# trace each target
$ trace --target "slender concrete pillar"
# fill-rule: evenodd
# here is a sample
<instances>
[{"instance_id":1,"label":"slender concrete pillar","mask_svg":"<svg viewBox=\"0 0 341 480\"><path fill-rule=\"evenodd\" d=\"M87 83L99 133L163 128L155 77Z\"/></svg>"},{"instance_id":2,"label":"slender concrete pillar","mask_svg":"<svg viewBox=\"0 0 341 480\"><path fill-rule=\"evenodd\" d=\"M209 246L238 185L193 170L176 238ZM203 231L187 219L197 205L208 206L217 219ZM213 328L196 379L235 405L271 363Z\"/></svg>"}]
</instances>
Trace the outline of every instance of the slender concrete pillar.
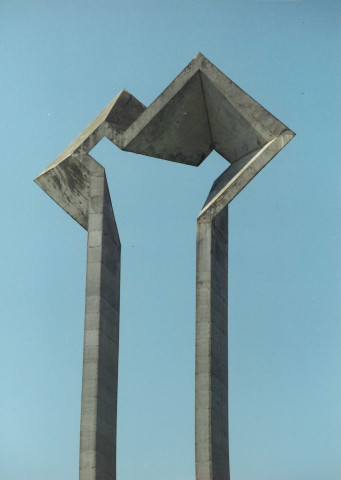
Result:
<instances>
[{"instance_id":1,"label":"slender concrete pillar","mask_svg":"<svg viewBox=\"0 0 341 480\"><path fill-rule=\"evenodd\" d=\"M80 480L116 480L116 436L118 361L119 333L120 275L120 255L121 247L112 207L104 169L100 165L90 178L87 261L86 299L83 369L80 444Z\"/></svg>"},{"instance_id":2,"label":"slender concrete pillar","mask_svg":"<svg viewBox=\"0 0 341 480\"><path fill-rule=\"evenodd\" d=\"M197 263L196 296L196 375L195 398L195 430L196 480L229 480L228 411L228 343L227 320L227 285L228 271L227 258L228 236L228 207L226 207L211 220L197 220Z\"/></svg>"}]
</instances>

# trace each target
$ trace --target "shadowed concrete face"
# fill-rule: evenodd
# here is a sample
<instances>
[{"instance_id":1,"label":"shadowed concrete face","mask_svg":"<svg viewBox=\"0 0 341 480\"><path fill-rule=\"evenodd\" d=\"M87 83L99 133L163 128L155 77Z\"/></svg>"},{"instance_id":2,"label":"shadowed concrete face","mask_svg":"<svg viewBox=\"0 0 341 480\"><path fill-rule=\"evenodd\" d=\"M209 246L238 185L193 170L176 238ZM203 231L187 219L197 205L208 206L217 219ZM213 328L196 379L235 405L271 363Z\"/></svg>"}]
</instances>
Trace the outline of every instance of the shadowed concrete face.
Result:
<instances>
[{"instance_id":1,"label":"shadowed concrete face","mask_svg":"<svg viewBox=\"0 0 341 480\"><path fill-rule=\"evenodd\" d=\"M195 401L195 438L196 476L197 480L229 480L228 417L228 376L227 372L228 362L227 309L227 281L228 275L227 252L227 206L210 222L197 221L196 309L196 358Z\"/></svg>"},{"instance_id":2,"label":"shadowed concrete face","mask_svg":"<svg viewBox=\"0 0 341 480\"><path fill-rule=\"evenodd\" d=\"M88 154L105 135L116 143L115 139L119 137L121 132L127 128L145 108L142 104L126 91L122 90L112 101L64 151L34 180L47 194L82 226L87 230L88 214L88 205L91 171L100 165Z\"/></svg>"},{"instance_id":3,"label":"shadowed concrete face","mask_svg":"<svg viewBox=\"0 0 341 480\"><path fill-rule=\"evenodd\" d=\"M201 54L198 54L159 97L155 100L125 132L122 138L121 148L131 151L191 165L198 166L213 148L231 163L265 145L289 129L236 85Z\"/></svg>"},{"instance_id":4,"label":"shadowed concrete face","mask_svg":"<svg viewBox=\"0 0 341 480\"><path fill-rule=\"evenodd\" d=\"M83 227L88 230L86 305L84 345L80 457L80 480L114 480L116 476L116 427L120 272L120 244L104 170L89 154L93 147L105 136L120 149L198 167L214 148L231 164L214 183L197 220L196 339L196 404L195 408L196 474L197 480L229 480L227 354L227 205L293 137L294 133L242 90L199 53L154 102L147 108L123 89L95 119L35 180L40 187Z\"/></svg>"},{"instance_id":5,"label":"shadowed concrete face","mask_svg":"<svg viewBox=\"0 0 341 480\"><path fill-rule=\"evenodd\" d=\"M294 133L247 94L199 53L152 104L147 108L124 89L69 146L36 178L35 182L68 213L85 228L87 228L88 165L90 150L105 136L121 149L194 166L198 166L207 156L214 149L233 165L237 162L237 167L229 170L229 182L225 184L224 201L230 202L239 192L293 137Z\"/></svg>"}]
</instances>

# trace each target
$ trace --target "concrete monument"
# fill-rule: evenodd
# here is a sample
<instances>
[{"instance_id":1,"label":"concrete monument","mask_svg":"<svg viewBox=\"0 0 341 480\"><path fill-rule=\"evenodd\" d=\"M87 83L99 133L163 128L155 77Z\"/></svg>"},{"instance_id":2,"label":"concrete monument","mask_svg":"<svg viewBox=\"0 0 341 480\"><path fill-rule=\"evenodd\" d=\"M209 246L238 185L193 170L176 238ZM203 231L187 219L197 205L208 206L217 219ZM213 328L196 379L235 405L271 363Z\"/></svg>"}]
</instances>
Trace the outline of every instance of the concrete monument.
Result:
<instances>
[{"instance_id":1,"label":"concrete monument","mask_svg":"<svg viewBox=\"0 0 341 480\"><path fill-rule=\"evenodd\" d=\"M88 232L86 298L80 441L80 480L114 480L116 476L116 439L120 282L120 243L104 169L89 154L93 147L105 136L123 150L198 167L212 150L216 150L230 165L215 181L197 220L196 335L195 430L196 480L229 480L228 415L227 313L227 284L228 270L227 255L228 235L227 226L228 204L293 137L294 133L242 90L199 53L154 102L147 108L124 89L71 144L34 181Z\"/></svg>"}]
</instances>

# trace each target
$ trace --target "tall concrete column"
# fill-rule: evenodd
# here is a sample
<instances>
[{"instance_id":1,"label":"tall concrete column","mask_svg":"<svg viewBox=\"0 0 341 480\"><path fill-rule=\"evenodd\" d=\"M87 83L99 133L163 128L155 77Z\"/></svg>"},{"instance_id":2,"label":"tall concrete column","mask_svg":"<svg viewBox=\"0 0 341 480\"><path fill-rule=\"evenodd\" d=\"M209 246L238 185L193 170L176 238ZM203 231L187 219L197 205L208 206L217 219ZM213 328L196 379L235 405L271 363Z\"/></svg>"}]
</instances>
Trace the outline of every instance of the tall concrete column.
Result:
<instances>
[{"instance_id":1,"label":"tall concrete column","mask_svg":"<svg viewBox=\"0 0 341 480\"><path fill-rule=\"evenodd\" d=\"M196 295L196 372L195 395L195 434L196 480L229 480L228 411L228 342L227 319L227 288L228 270L227 259L228 237L228 207L226 207L211 220L203 220L199 218L197 224L197 262Z\"/></svg>"},{"instance_id":2,"label":"tall concrete column","mask_svg":"<svg viewBox=\"0 0 341 480\"><path fill-rule=\"evenodd\" d=\"M120 259L121 247L112 207L104 169L100 165L90 178L87 261L86 299L83 368L80 444L80 480L116 480L116 437L118 362L119 336L120 278Z\"/></svg>"},{"instance_id":3,"label":"tall concrete column","mask_svg":"<svg viewBox=\"0 0 341 480\"><path fill-rule=\"evenodd\" d=\"M88 232L86 295L81 416L80 441L80 457L79 476L80 480L116 480L116 440L119 331L120 283L120 258L121 246L113 211L104 169L89 153L105 135L117 145L121 134L141 113L146 108L126 91L122 90L109 104L88 126L35 180L44 191Z\"/></svg>"}]
</instances>

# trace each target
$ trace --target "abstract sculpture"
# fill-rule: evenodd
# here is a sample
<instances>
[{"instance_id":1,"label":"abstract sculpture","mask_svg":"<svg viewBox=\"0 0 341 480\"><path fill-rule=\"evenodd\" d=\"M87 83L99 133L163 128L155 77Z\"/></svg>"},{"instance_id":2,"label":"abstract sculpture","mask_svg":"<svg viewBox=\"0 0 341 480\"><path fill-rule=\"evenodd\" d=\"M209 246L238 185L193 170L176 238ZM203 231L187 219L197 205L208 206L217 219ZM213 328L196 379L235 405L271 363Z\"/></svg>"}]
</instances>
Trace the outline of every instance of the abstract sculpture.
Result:
<instances>
[{"instance_id":1,"label":"abstract sculpture","mask_svg":"<svg viewBox=\"0 0 341 480\"><path fill-rule=\"evenodd\" d=\"M197 480L229 480L227 332L227 224L228 204L250 181L293 137L294 133L250 97L199 53L192 61L153 103L147 108L124 89L53 163L46 168L34 181L88 232L86 298L80 442L80 480L114 480L116 476L116 435L120 284L120 241L112 207L104 169L88 153L105 136L123 150L195 166L199 165L214 149L231 164L214 183L197 220L196 337L195 430Z\"/></svg>"}]
</instances>

